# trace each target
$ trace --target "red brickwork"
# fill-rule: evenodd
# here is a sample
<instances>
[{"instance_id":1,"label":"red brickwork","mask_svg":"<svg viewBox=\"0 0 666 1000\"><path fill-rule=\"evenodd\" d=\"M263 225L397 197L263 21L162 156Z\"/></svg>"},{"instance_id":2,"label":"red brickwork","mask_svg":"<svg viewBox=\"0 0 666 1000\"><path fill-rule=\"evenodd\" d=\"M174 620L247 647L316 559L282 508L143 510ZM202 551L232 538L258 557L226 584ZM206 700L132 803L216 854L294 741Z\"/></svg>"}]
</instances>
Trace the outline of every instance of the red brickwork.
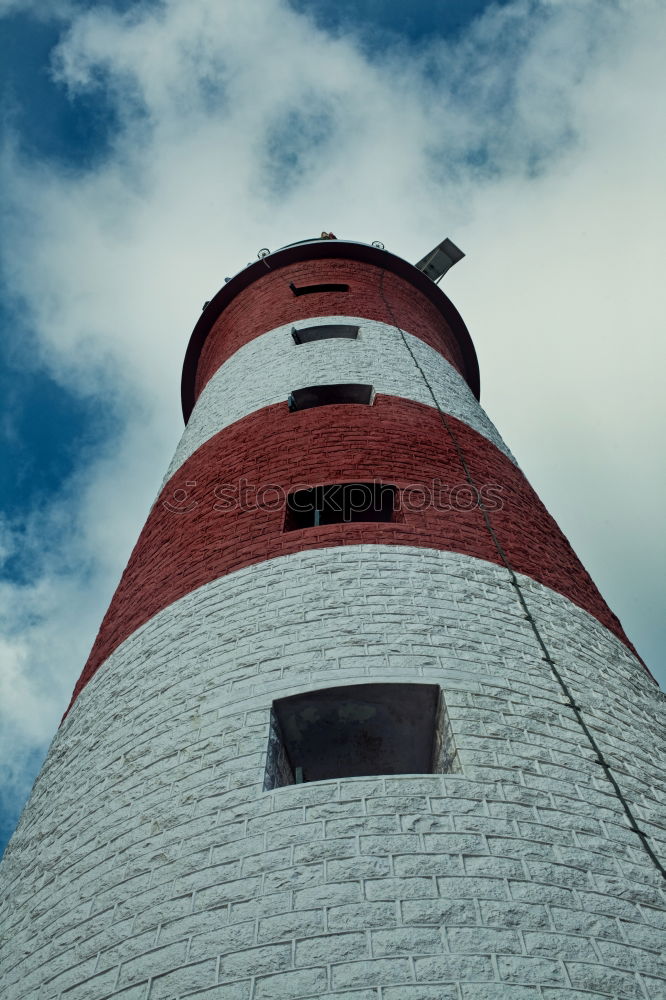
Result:
<instances>
[{"instance_id":1,"label":"red brickwork","mask_svg":"<svg viewBox=\"0 0 666 1000\"><path fill-rule=\"evenodd\" d=\"M464 507L469 499L460 459L435 409L397 397L378 396L373 406L326 406L290 414L286 402L261 409L210 438L173 476L153 508L124 573L75 692L74 698L113 649L158 611L207 582L251 564L306 549L365 543L418 546L463 553L496 563L501 561L478 508L401 510L397 523L351 523L284 532L284 508L271 493L256 507L251 487L273 484L287 493L307 485L378 480L401 488L403 501L409 501L406 488L420 483L429 491L434 480L452 487L462 483L459 499ZM454 418L448 417L478 488L496 487L503 506L491 513L492 523L514 569L554 589L592 614L632 649L621 628L561 532L519 469L485 438ZM241 508L220 510L220 488L245 478L249 494Z\"/></svg>"},{"instance_id":2,"label":"red brickwork","mask_svg":"<svg viewBox=\"0 0 666 1000\"><path fill-rule=\"evenodd\" d=\"M411 284L393 273L369 264L351 260L326 259L299 262L271 271L236 296L213 326L202 349L197 371L196 392L197 397L220 365L247 342L278 326L320 316L357 316L398 326L423 340L439 352L465 376L466 372L460 348L451 330L441 314L431 301ZM322 292L295 296L289 288L292 281L297 287L324 282L349 284L349 292Z\"/></svg>"}]
</instances>

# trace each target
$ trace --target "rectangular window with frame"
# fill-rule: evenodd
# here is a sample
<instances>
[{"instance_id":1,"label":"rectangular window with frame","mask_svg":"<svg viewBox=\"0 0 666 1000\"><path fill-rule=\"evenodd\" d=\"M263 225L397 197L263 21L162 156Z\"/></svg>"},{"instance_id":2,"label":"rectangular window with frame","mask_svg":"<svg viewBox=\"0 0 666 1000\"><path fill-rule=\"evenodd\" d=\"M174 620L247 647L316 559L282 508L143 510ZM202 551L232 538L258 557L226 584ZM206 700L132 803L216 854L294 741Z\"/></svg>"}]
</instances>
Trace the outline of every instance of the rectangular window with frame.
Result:
<instances>
[{"instance_id":1,"label":"rectangular window with frame","mask_svg":"<svg viewBox=\"0 0 666 1000\"><path fill-rule=\"evenodd\" d=\"M288 495L287 500L284 530L288 531L341 523L376 522L393 522L397 491L393 484L376 483L352 483L330 484L299 490Z\"/></svg>"},{"instance_id":2,"label":"rectangular window with frame","mask_svg":"<svg viewBox=\"0 0 666 1000\"><path fill-rule=\"evenodd\" d=\"M301 296L307 294L339 292L349 292L349 285L344 283L322 283L300 286L297 287L293 281L289 286L294 296Z\"/></svg>"},{"instance_id":3,"label":"rectangular window with frame","mask_svg":"<svg viewBox=\"0 0 666 1000\"><path fill-rule=\"evenodd\" d=\"M396 774L447 773L460 770L442 693L438 685L422 683L370 683L309 691L274 701L272 707L264 789L334 778Z\"/></svg>"},{"instance_id":4,"label":"rectangular window with frame","mask_svg":"<svg viewBox=\"0 0 666 1000\"><path fill-rule=\"evenodd\" d=\"M312 386L294 390L289 397L289 409L293 412L326 405L357 404L372 405L374 398L374 391L372 385L362 384L334 384Z\"/></svg>"},{"instance_id":5,"label":"rectangular window with frame","mask_svg":"<svg viewBox=\"0 0 666 1000\"><path fill-rule=\"evenodd\" d=\"M292 329L292 337L296 345L301 345L327 339L348 339L357 340L359 332L359 327L347 324L322 324L306 327Z\"/></svg>"}]
</instances>

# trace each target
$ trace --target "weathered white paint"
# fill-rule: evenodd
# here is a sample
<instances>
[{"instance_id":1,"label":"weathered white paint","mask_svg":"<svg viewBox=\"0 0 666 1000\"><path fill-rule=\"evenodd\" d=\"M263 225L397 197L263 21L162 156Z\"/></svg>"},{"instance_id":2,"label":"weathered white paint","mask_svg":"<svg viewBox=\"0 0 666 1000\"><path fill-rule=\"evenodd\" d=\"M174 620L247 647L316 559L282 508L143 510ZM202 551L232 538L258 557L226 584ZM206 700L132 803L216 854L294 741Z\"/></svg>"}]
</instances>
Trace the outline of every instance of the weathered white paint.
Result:
<instances>
[{"instance_id":1,"label":"weathered white paint","mask_svg":"<svg viewBox=\"0 0 666 1000\"><path fill-rule=\"evenodd\" d=\"M458 554L424 549L368 545L302 552L247 568L206 585L163 610L116 649L80 696L55 739L3 865L2 1000L163 1000L378 999L387 1000L558 1000L665 997L663 881L649 862L547 666L503 568ZM334 780L261 792L272 699L312 688L371 680L438 682L443 690L463 773ZM657 852L665 852L663 697L625 646L591 616L531 578L519 577L538 625Z\"/></svg>"},{"instance_id":2,"label":"weathered white paint","mask_svg":"<svg viewBox=\"0 0 666 1000\"><path fill-rule=\"evenodd\" d=\"M282 326L263 334L242 347L225 362L206 385L194 408L166 477L166 482L189 456L218 431L262 407L286 401L291 391L307 386L342 383L373 384L376 393L392 394L434 407L433 396L405 346L397 327L352 316L328 316L298 322L297 327L342 323L360 326L358 340L332 339L296 346L291 335L293 324ZM408 343L424 372L443 411L463 421L491 441L510 458L515 461L494 426L460 374L435 350L413 335L405 333Z\"/></svg>"}]
</instances>

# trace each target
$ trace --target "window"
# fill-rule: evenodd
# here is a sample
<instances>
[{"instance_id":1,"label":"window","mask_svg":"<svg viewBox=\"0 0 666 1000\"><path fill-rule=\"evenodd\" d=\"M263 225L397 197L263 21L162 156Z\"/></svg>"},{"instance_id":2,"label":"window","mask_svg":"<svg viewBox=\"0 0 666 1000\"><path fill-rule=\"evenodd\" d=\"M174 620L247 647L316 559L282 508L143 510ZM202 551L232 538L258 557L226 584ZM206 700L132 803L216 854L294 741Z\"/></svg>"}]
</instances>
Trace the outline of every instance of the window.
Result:
<instances>
[{"instance_id":1,"label":"window","mask_svg":"<svg viewBox=\"0 0 666 1000\"><path fill-rule=\"evenodd\" d=\"M307 294L329 292L345 292L349 291L349 285L341 283L321 283L297 287L292 281L289 286L293 294L296 296Z\"/></svg>"},{"instance_id":2,"label":"window","mask_svg":"<svg viewBox=\"0 0 666 1000\"><path fill-rule=\"evenodd\" d=\"M356 522L389 522L393 520L396 490L395 486L381 483L347 483L319 486L296 491L288 495L284 530L288 531L339 523Z\"/></svg>"},{"instance_id":3,"label":"window","mask_svg":"<svg viewBox=\"0 0 666 1000\"><path fill-rule=\"evenodd\" d=\"M458 769L443 698L439 686L420 683L372 683L315 690L276 700L272 705L264 789L334 778L391 774L441 773ZM449 754L442 751L446 742Z\"/></svg>"},{"instance_id":4,"label":"window","mask_svg":"<svg viewBox=\"0 0 666 1000\"><path fill-rule=\"evenodd\" d=\"M335 384L314 386L294 390L289 397L289 407L291 411L296 411L324 405L343 404L362 404L371 405L374 397L373 386L364 384Z\"/></svg>"},{"instance_id":5,"label":"window","mask_svg":"<svg viewBox=\"0 0 666 1000\"><path fill-rule=\"evenodd\" d=\"M296 329L292 328L292 337L297 345L305 344L326 339L358 339L359 328L355 326L340 324L326 324Z\"/></svg>"}]
</instances>

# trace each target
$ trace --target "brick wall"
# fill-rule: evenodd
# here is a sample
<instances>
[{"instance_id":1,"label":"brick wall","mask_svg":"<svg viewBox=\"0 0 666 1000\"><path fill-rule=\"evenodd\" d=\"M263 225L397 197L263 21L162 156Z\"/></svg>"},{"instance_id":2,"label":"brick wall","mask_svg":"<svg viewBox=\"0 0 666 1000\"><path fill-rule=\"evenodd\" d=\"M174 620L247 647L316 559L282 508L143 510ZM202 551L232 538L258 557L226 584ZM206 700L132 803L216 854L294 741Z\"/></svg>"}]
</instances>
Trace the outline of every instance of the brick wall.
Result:
<instances>
[{"instance_id":1,"label":"brick wall","mask_svg":"<svg viewBox=\"0 0 666 1000\"><path fill-rule=\"evenodd\" d=\"M397 328L357 316L308 318L307 324L313 326L336 322L360 326L357 340L337 339L296 346L291 335L292 324L284 325L255 338L240 348L218 369L205 386L191 415L166 476L165 482L196 449L215 433L261 407L284 401L293 389L310 385L355 382L372 384L377 392L403 397L432 407L433 398L405 345ZM409 346L427 377L441 408L464 422L485 436L511 458L511 453L461 375L435 350L418 338L406 333Z\"/></svg>"},{"instance_id":2,"label":"brick wall","mask_svg":"<svg viewBox=\"0 0 666 1000\"><path fill-rule=\"evenodd\" d=\"M663 947L666 913L663 880L650 864L545 663L503 568L467 556L425 549L367 545L298 553L249 567L205 585L164 609L119 646L84 690L59 731L2 867L5 898L0 927L3 1000L221 1000L342 1000L479 1000L599 1000L603 997L660 1000L666 993ZM438 683L443 688L462 773L335 780L262 792L271 701L301 690L370 680ZM666 848L663 697L631 653L595 618L529 577L520 578L531 612L658 854Z\"/></svg>"},{"instance_id":3,"label":"brick wall","mask_svg":"<svg viewBox=\"0 0 666 1000\"><path fill-rule=\"evenodd\" d=\"M302 262L267 271L265 275L235 297L212 328L201 351L196 380L197 396L217 369L244 344L267 331L288 323L292 324L312 317L354 315L398 326L429 344L465 376L465 370L461 352L454 335L439 311L428 298L407 281L392 273L362 262L331 259ZM289 286L292 281L298 286L322 282L349 283L349 292L322 293L294 296Z\"/></svg>"},{"instance_id":4,"label":"brick wall","mask_svg":"<svg viewBox=\"0 0 666 1000\"><path fill-rule=\"evenodd\" d=\"M113 599L74 696L113 649L135 629L170 602L221 575L265 559L300 550L370 542L431 547L467 553L494 562L501 561L478 508L450 510L434 508L401 511L399 523L349 523L284 532L285 510L277 492L267 493L256 506L251 488L244 504L220 510L220 487L245 480L252 486L276 485L285 495L300 486L336 482L381 482L394 484L403 490L403 500L419 498L404 488L422 483L427 490L433 482L462 487L461 498L469 496L459 456L435 409L403 399L378 396L373 406L328 406L290 414L286 402L261 409L210 438L176 471L153 508ZM566 540L518 468L488 440L459 421L449 417L476 485L493 488L503 506L492 513L493 525L513 567L567 595L627 641L619 625Z\"/></svg>"}]
</instances>

